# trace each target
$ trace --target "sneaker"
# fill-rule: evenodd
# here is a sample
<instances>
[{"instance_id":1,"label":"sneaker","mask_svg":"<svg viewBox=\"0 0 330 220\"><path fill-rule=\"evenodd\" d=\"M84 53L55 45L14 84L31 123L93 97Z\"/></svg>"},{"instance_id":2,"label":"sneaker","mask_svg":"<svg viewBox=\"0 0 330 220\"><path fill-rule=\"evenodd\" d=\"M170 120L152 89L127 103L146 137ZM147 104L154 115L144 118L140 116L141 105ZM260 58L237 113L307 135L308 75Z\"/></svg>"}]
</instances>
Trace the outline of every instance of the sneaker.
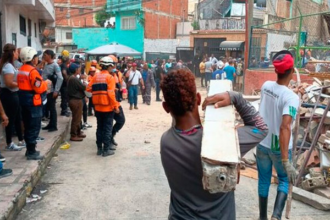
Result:
<instances>
[{"instance_id":1,"label":"sneaker","mask_svg":"<svg viewBox=\"0 0 330 220\"><path fill-rule=\"evenodd\" d=\"M38 136L40 137L37 137L36 141L39 142L41 142L45 140L45 138Z\"/></svg>"},{"instance_id":2,"label":"sneaker","mask_svg":"<svg viewBox=\"0 0 330 220\"><path fill-rule=\"evenodd\" d=\"M0 162L5 162L6 160L7 159L0 154Z\"/></svg>"},{"instance_id":3,"label":"sneaker","mask_svg":"<svg viewBox=\"0 0 330 220\"><path fill-rule=\"evenodd\" d=\"M12 142L10 145L6 146L6 148L5 149L9 151L21 151L22 149L22 147L18 147L17 145Z\"/></svg>"},{"instance_id":4,"label":"sneaker","mask_svg":"<svg viewBox=\"0 0 330 220\"><path fill-rule=\"evenodd\" d=\"M17 145L18 147L22 147L22 148L26 147L26 145L25 141L19 141Z\"/></svg>"},{"instance_id":5,"label":"sneaker","mask_svg":"<svg viewBox=\"0 0 330 220\"><path fill-rule=\"evenodd\" d=\"M44 117L43 116L42 121L48 121L48 118Z\"/></svg>"},{"instance_id":6,"label":"sneaker","mask_svg":"<svg viewBox=\"0 0 330 220\"><path fill-rule=\"evenodd\" d=\"M0 172L0 178L2 178L12 175L13 173L11 169L2 169Z\"/></svg>"},{"instance_id":7,"label":"sneaker","mask_svg":"<svg viewBox=\"0 0 330 220\"><path fill-rule=\"evenodd\" d=\"M87 130L87 127L84 125L83 124L81 129L83 130Z\"/></svg>"},{"instance_id":8,"label":"sneaker","mask_svg":"<svg viewBox=\"0 0 330 220\"><path fill-rule=\"evenodd\" d=\"M48 132L53 132L59 130L56 128L50 128L49 127Z\"/></svg>"},{"instance_id":9,"label":"sneaker","mask_svg":"<svg viewBox=\"0 0 330 220\"><path fill-rule=\"evenodd\" d=\"M47 123L43 122L41 122L41 126L42 128L47 126Z\"/></svg>"},{"instance_id":10,"label":"sneaker","mask_svg":"<svg viewBox=\"0 0 330 220\"><path fill-rule=\"evenodd\" d=\"M83 126L87 128L92 128L92 125L91 125L86 122L86 124L85 122Z\"/></svg>"},{"instance_id":11,"label":"sneaker","mask_svg":"<svg viewBox=\"0 0 330 220\"><path fill-rule=\"evenodd\" d=\"M43 160L41 159L45 158L36 152L33 153L29 154L31 153L26 154L27 161L28 160Z\"/></svg>"}]
</instances>

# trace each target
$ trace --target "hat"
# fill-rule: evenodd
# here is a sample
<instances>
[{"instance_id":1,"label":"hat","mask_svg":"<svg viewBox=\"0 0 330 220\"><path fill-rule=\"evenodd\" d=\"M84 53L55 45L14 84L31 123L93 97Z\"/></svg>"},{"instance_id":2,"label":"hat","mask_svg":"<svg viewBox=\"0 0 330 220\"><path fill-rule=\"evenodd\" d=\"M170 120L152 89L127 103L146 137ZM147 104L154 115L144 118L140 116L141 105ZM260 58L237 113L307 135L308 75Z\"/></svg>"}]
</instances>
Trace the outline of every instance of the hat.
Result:
<instances>
[{"instance_id":1,"label":"hat","mask_svg":"<svg viewBox=\"0 0 330 220\"><path fill-rule=\"evenodd\" d=\"M273 60L273 64L275 68L276 73L279 74L283 74L288 70L292 69L294 66L294 60L292 55L289 51L285 50L282 50L274 55Z\"/></svg>"},{"instance_id":2,"label":"hat","mask_svg":"<svg viewBox=\"0 0 330 220\"><path fill-rule=\"evenodd\" d=\"M79 65L75 63L71 63L69 67L69 72L72 74L74 74L76 71L80 66Z\"/></svg>"},{"instance_id":3,"label":"hat","mask_svg":"<svg viewBox=\"0 0 330 220\"><path fill-rule=\"evenodd\" d=\"M137 64L135 63L132 64L133 67L137 67Z\"/></svg>"},{"instance_id":4,"label":"hat","mask_svg":"<svg viewBox=\"0 0 330 220\"><path fill-rule=\"evenodd\" d=\"M93 66L91 66L89 70L89 72L95 72L96 70L97 69Z\"/></svg>"}]
</instances>

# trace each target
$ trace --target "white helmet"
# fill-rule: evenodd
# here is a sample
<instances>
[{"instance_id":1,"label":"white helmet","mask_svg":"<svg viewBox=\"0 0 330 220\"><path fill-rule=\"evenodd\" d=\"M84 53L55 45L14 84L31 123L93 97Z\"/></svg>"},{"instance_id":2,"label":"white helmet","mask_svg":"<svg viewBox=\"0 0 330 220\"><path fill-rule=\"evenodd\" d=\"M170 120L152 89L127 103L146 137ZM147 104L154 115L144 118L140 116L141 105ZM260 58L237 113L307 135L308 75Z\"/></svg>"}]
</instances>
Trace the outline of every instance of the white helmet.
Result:
<instances>
[{"instance_id":1,"label":"white helmet","mask_svg":"<svg viewBox=\"0 0 330 220\"><path fill-rule=\"evenodd\" d=\"M33 58L37 55L39 54L37 52L34 48L30 47L25 47L21 49L20 54L20 58L23 63L24 63L32 61Z\"/></svg>"},{"instance_id":2,"label":"white helmet","mask_svg":"<svg viewBox=\"0 0 330 220\"><path fill-rule=\"evenodd\" d=\"M101 57L100 64L100 65L107 66L114 66L114 61L111 57L107 56L102 58Z\"/></svg>"}]
</instances>

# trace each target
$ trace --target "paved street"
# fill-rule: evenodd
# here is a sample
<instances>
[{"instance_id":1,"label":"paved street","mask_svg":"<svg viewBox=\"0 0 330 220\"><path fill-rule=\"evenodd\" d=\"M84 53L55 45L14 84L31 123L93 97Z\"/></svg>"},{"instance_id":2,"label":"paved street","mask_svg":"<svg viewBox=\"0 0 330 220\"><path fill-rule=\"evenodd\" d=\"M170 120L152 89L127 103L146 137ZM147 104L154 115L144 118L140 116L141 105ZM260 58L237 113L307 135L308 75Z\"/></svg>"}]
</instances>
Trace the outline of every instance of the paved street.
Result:
<instances>
[{"instance_id":1,"label":"paved street","mask_svg":"<svg viewBox=\"0 0 330 220\"><path fill-rule=\"evenodd\" d=\"M71 148L67 150L58 149L58 156L53 158L46 173L41 182L48 186L48 191L39 202L26 205L18 218L20 220L49 219L91 219L138 220L167 219L170 190L161 165L159 150L160 135L171 125L171 118L162 110L161 103L154 102L149 106L139 104L139 110L129 111L126 100L123 105L127 120L124 128L116 138L119 145L115 155L105 158L96 156L95 135L96 120L93 116L87 119L94 126L87 131L88 138L82 143L72 143ZM258 219L257 181L241 176L241 182L236 192L236 199L237 219ZM313 219L324 220L329 219L330 212L322 212L299 202L293 201L292 219ZM274 200L275 186L272 186L269 208L269 216L271 215L272 205ZM138 100L141 104L141 95ZM153 93L153 101L155 96Z\"/></svg>"}]
</instances>

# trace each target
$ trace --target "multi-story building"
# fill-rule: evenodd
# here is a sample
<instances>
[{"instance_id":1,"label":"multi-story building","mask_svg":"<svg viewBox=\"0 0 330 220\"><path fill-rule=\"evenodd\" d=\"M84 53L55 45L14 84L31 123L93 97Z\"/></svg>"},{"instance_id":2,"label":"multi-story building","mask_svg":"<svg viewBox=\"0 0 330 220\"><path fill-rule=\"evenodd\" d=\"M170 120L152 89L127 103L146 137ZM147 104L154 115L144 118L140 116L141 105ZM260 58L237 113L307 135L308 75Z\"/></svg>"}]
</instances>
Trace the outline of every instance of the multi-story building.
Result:
<instances>
[{"instance_id":1,"label":"multi-story building","mask_svg":"<svg viewBox=\"0 0 330 220\"><path fill-rule=\"evenodd\" d=\"M53 0L1 0L0 3L0 46L1 48L0 53L1 55L2 48L5 43L11 43L15 45L19 48L27 46L32 46L38 50L42 49L43 34L44 30L47 26L53 26L55 21L54 4Z\"/></svg>"},{"instance_id":2,"label":"multi-story building","mask_svg":"<svg viewBox=\"0 0 330 220\"><path fill-rule=\"evenodd\" d=\"M73 45L72 28L78 28L95 27L99 26L96 22L95 18L96 12L101 10L106 4L107 0L54 0L55 4L56 25L55 30L55 42L60 51L63 48L71 50L75 48Z\"/></svg>"}]
</instances>

